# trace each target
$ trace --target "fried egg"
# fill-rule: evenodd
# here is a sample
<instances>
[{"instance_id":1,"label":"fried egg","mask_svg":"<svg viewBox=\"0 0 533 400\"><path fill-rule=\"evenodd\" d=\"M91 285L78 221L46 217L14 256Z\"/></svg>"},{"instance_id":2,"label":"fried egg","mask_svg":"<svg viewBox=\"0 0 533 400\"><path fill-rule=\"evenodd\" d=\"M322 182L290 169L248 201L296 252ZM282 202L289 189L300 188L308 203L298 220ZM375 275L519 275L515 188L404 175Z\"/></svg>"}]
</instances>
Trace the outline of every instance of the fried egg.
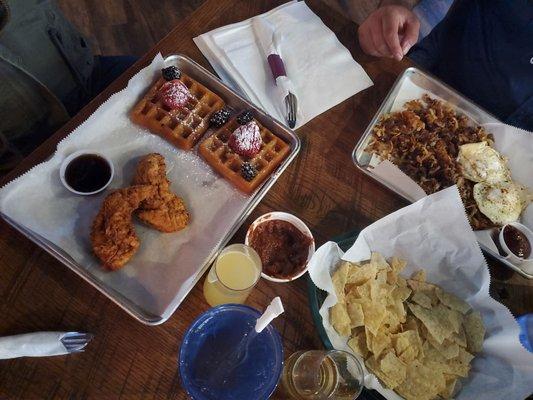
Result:
<instances>
[{"instance_id":1,"label":"fried egg","mask_svg":"<svg viewBox=\"0 0 533 400\"><path fill-rule=\"evenodd\" d=\"M513 182L509 181L492 184L485 182L475 184L473 190L473 195L480 211L494 223L498 225L503 225L518 220L522 211L524 210L530 201L530 196L526 188Z\"/></svg>"},{"instance_id":2,"label":"fried egg","mask_svg":"<svg viewBox=\"0 0 533 400\"><path fill-rule=\"evenodd\" d=\"M505 159L500 153L483 141L484 142L464 144L460 146L457 161L461 166L463 174L467 179L476 182L481 182L496 183L510 180L510 172Z\"/></svg>"}]
</instances>

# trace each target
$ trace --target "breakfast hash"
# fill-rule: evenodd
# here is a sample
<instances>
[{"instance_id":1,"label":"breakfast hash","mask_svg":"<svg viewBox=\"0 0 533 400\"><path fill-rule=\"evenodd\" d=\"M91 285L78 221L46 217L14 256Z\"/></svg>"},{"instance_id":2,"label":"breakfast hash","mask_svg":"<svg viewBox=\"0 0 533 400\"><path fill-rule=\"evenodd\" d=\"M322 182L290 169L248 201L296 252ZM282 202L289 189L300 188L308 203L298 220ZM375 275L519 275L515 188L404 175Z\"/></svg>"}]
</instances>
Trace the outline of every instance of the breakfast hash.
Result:
<instances>
[{"instance_id":1,"label":"breakfast hash","mask_svg":"<svg viewBox=\"0 0 533 400\"><path fill-rule=\"evenodd\" d=\"M529 202L527 191L524 187L512 181L506 159L494 149L494 137L482 127L474 124L464 115L459 114L447 103L424 95L421 99L413 100L406 103L403 110L384 115L373 128L371 139L365 150L392 162L419 185L428 195L450 186L457 185L472 227L476 230L487 229L516 221Z\"/></svg>"}]
</instances>

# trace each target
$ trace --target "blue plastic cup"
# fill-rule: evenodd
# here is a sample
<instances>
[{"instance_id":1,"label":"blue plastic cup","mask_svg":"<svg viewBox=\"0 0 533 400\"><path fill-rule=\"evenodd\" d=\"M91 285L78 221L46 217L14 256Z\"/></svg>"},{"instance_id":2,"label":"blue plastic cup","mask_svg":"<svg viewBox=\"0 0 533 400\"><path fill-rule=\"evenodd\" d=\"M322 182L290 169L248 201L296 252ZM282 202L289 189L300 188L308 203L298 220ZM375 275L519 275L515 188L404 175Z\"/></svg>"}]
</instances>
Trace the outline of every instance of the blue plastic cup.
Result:
<instances>
[{"instance_id":1,"label":"blue plastic cup","mask_svg":"<svg viewBox=\"0 0 533 400\"><path fill-rule=\"evenodd\" d=\"M260 333L255 335L254 326L261 313L251 307L237 304L225 304L213 308L199 316L186 332L181 346L179 358L179 369L184 388L193 400L215 400L268 399L277 386L283 368L283 352L282 343L279 335L271 324ZM252 336L243 348L243 337Z\"/></svg>"}]
</instances>

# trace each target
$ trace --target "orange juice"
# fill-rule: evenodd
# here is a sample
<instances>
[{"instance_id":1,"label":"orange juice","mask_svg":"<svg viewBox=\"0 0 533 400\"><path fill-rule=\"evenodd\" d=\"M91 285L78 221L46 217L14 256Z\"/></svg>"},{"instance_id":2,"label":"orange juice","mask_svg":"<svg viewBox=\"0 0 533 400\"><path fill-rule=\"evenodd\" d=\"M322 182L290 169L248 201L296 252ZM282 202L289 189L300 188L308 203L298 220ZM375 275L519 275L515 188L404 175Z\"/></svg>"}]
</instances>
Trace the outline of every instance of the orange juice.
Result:
<instances>
[{"instance_id":1,"label":"orange juice","mask_svg":"<svg viewBox=\"0 0 533 400\"><path fill-rule=\"evenodd\" d=\"M228 247L221 252L208 274L204 282L204 295L208 303L212 306L227 303L244 303L247 297L259 279L261 271L261 262L259 257L253 249L247 246L240 244L236 244Z\"/></svg>"}]
</instances>

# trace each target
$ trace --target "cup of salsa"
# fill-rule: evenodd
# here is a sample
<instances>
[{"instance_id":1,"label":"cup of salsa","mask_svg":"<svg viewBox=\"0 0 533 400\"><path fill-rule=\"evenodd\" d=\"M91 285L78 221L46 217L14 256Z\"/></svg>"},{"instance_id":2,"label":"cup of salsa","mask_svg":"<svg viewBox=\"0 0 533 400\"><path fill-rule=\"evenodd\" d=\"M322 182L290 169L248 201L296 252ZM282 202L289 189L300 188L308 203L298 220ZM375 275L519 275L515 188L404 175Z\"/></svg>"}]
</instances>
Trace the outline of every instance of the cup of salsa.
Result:
<instances>
[{"instance_id":1,"label":"cup of salsa","mask_svg":"<svg viewBox=\"0 0 533 400\"><path fill-rule=\"evenodd\" d=\"M311 232L304 222L295 216L284 212L272 212L263 215L253 222L248 229L245 240L245 244L251 247L259 254L262 264L262 277L270 281L283 283L292 281L304 275L308 268L308 263L315 251L315 242Z\"/></svg>"}]
</instances>

